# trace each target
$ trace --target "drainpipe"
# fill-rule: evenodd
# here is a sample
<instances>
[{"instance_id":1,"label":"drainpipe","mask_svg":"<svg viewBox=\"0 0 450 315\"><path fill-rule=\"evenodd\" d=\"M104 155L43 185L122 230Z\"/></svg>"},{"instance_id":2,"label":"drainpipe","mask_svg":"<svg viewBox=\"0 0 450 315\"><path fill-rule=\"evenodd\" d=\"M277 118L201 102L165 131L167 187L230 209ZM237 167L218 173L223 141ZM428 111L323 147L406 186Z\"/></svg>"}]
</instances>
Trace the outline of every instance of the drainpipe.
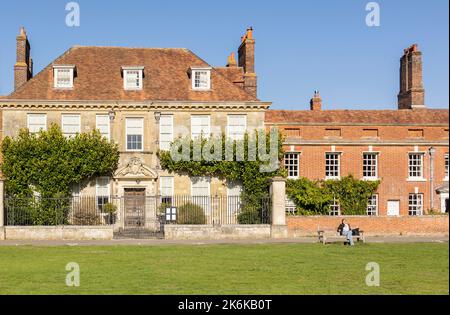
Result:
<instances>
[{"instance_id":1,"label":"drainpipe","mask_svg":"<svg viewBox=\"0 0 450 315\"><path fill-rule=\"evenodd\" d=\"M430 159L430 210L434 210L434 159L435 153L436 151L434 147L430 147L428 151L429 151Z\"/></svg>"}]
</instances>

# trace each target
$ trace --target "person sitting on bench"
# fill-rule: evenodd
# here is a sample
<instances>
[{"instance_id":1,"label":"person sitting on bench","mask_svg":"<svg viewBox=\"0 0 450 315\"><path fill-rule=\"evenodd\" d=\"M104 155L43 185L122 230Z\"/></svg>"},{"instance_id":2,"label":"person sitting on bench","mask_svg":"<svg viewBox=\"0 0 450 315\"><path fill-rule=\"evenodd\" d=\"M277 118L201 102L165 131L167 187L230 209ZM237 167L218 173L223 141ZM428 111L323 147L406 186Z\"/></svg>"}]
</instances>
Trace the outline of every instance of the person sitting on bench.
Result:
<instances>
[{"instance_id":1,"label":"person sitting on bench","mask_svg":"<svg viewBox=\"0 0 450 315\"><path fill-rule=\"evenodd\" d=\"M353 236L353 232L350 225L347 221L346 219L343 219L341 224L339 226L337 231L341 234L340 235L346 236L348 243L349 241L350 246L354 246Z\"/></svg>"}]
</instances>

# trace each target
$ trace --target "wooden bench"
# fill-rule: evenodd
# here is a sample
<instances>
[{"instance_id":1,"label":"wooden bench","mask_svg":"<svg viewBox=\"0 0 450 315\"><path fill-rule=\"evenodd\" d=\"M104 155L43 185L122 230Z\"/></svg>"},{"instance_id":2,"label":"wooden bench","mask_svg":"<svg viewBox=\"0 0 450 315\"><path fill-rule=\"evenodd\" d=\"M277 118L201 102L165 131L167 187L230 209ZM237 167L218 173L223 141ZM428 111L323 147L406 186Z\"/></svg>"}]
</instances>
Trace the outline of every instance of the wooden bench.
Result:
<instances>
[{"instance_id":1,"label":"wooden bench","mask_svg":"<svg viewBox=\"0 0 450 315\"><path fill-rule=\"evenodd\" d=\"M347 237L343 235L336 231L326 230L319 230L318 233L318 238L320 243L325 244L329 241L339 241L344 240L344 243L346 243ZM359 230L359 235L354 235L353 237L356 241L360 241L365 244L364 231Z\"/></svg>"}]
</instances>

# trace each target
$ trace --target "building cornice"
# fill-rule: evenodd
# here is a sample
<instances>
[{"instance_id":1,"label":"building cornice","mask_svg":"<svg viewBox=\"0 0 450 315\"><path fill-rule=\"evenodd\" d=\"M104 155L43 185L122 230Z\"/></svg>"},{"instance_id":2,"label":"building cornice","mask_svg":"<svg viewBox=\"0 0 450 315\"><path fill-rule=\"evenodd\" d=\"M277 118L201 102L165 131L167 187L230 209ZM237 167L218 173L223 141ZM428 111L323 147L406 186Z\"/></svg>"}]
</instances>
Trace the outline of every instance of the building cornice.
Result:
<instances>
[{"instance_id":1,"label":"building cornice","mask_svg":"<svg viewBox=\"0 0 450 315\"><path fill-rule=\"evenodd\" d=\"M19 100L0 100L0 108L5 110L10 109L93 109L116 110L138 109L151 110L245 110L264 111L268 109L272 103L268 102L251 101L243 102L217 101L213 102L191 101L107 101L73 101Z\"/></svg>"},{"instance_id":2,"label":"building cornice","mask_svg":"<svg viewBox=\"0 0 450 315\"><path fill-rule=\"evenodd\" d=\"M341 146L390 146L416 146L414 145L423 146L444 146L448 148L449 144L448 140L331 140L293 140L287 139L284 141L284 145L316 146L340 145Z\"/></svg>"},{"instance_id":3,"label":"building cornice","mask_svg":"<svg viewBox=\"0 0 450 315\"><path fill-rule=\"evenodd\" d=\"M338 127L341 126L398 126L402 127L409 126L437 127L448 127L450 124L434 123L403 123L405 124L397 123L373 123L369 122L365 123L344 123L328 122L324 123L308 122L284 123L275 123L265 122L266 126L300 127L304 126L315 127L322 127L327 126L325 127L334 126Z\"/></svg>"}]
</instances>

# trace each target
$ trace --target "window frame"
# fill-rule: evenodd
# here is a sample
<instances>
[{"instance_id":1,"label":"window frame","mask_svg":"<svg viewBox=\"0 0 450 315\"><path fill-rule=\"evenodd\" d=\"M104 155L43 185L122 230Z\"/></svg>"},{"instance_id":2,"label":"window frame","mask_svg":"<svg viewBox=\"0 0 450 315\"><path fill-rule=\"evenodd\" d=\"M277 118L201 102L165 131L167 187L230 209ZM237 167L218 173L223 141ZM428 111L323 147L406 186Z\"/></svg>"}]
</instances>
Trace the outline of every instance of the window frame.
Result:
<instances>
[{"instance_id":1,"label":"window frame","mask_svg":"<svg viewBox=\"0 0 450 315\"><path fill-rule=\"evenodd\" d=\"M30 132L34 134L39 133L40 130L47 131L47 114L45 113L28 113L27 116L27 128ZM31 131L30 128L30 117L32 117L33 116L43 116L44 118L44 128L42 128L37 131Z\"/></svg>"},{"instance_id":2,"label":"window frame","mask_svg":"<svg viewBox=\"0 0 450 315\"><path fill-rule=\"evenodd\" d=\"M170 144L174 142L174 119L173 114L161 114L159 124L159 149L162 151L170 151ZM170 133L167 133L171 135L170 136L171 140L170 140L168 149L162 148L162 140L161 142L162 136L162 127L161 129L162 123L161 125L163 118L167 118L170 117Z\"/></svg>"},{"instance_id":3,"label":"window frame","mask_svg":"<svg viewBox=\"0 0 450 315\"><path fill-rule=\"evenodd\" d=\"M191 197L203 197L207 196L210 197L211 195L211 180L212 178L208 176L193 176L195 177L190 177L191 185ZM202 181L204 181L208 183L208 194L206 195L194 195L193 192L194 184L195 179L202 179Z\"/></svg>"},{"instance_id":4,"label":"window frame","mask_svg":"<svg viewBox=\"0 0 450 315\"><path fill-rule=\"evenodd\" d=\"M190 190L192 203L193 203L203 208L205 214L210 214L211 212L211 189L212 177L205 176L202 176L198 177L190 177L191 185L191 192ZM194 195L193 190L194 183L195 179L201 179L205 180L208 184L208 195L204 195L200 196L198 195Z\"/></svg>"},{"instance_id":5,"label":"window frame","mask_svg":"<svg viewBox=\"0 0 450 315\"><path fill-rule=\"evenodd\" d=\"M336 217L341 216L341 206L339 201L337 198L333 198L333 202L330 204L329 215L330 216ZM337 213L336 211L337 208Z\"/></svg>"},{"instance_id":6,"label":"window frame","mask_svg":"<svg viewBox=\"0 0 450 315\"><path fill-rule=\"evenodd\" d=\"M111 140L111 124L109 114L96 114L96 130L98 130L102 136L106 138L107 140ZM106 117L107 124L108 128L108 132L107 136L104 136L99 128L99 117Z\"/></svg>"},{"instance_id":7,"label":"window frame","mask_svg":"<svg viewBox=\"0 0 450 315\"><path fill-rule=\"evenodd\" d=\"M408 153L408 181L425 181L424 174L424 162L425 153L421 152L412 152ZM411 164L412 160L411 161L412 156L420 156L420 176L411 176L412 172L415 172L410 169L413 167L418 167L417 165L413 165Z\"/></svg>"},{"instance_id":8,"label":"window frame","mask_svg":"<svg viewBox=\"0 0 450 315\"><path fill-rule=\"evenodd\" d=\"M123 79L123 87L125 91L138 91L143 90L143 86L144 84L143 80L144 76L144 67L140 66L124 66L122 67ZM133 87L128 86L128 77L130 76L130 72L134 72L137 71L138 75L137 79L139 80L139 85L137 86L131 86Z\"/></svg>"},{"instance_id":9,"label":"window frame","mask_svg":"<svg viewBox=\"0 0 450 315\"><path fill-rule=\"evenodd\" d=\"M228 114L227 117L227 138L234 141L241 141L245 139L245 135L247 131L247 127L248 119L246 114ZM242 135L235 133L231 134L230 126L231 127L237 127L238 125L235 125L231 126L230 123L230 118L231 118L234 117L244 118L244 131ZM236 137L236 135L239 135L239 137ZM239 124L239 127L243 127L241 126Z\"/></svg>"},{"instance_id":10,"label":"window frame","mask_svg":"<svg viewBox=\"0 0 450 315\"><path fill-rule=\"evenodd\" d=\"M203 125L202 128L201 136L204 136L204 139L209 139L211 136L211 115L207 114L191 114L191 127L190 125L191 131L191 139L193 140L198 139L198 137L194 137L193 128L193 119L197 117L207 117L208 119L208 131L207 133L203 133Z\"/></svg>"},{"instance_id":11,"label":"window frame","mask_svg":"<svg viewBox=\"0 0 450 315\"><path fill-rule=\"evenodd\" d=\"M208 67L206 68L191 68L191 81L192 90L197 91L207 91L211 90L211 69L213 68ZM202 73L200 72L205 72L206 74L206 87L196 86L196 77L197 73ZM201 83L201 76L199 79L199 83Z\"/></svg>"},{"instance_id":12,"label":"window frame","mask_svg":"<svg viewBox=\"0 0 450 315\"><path fill-rule=\"evenodd\" d=\"M326 152L325 155L325 179L327 180L340 179L341 177L341 157L342 153L340 152ZM333 155L337 156L337 176L334 175L332 176L326 174L331 171L327 170L327 167L331 167L332 166L328 164L328 160L330 160L326 157L329 155Z\"/></svg>"},{"instance_id":13,"label":"window frame","mask_svg":"<svg viewBox=\"0 0 450 315\"><path fill-rule=\"evenodd\" d=\"M376 152L363 152L363 175L363 179L366 180L378 180L379 176L378 172L378 168L379 154ZM365 169L366 167L369 168L374 166L375 168L375 172L374 170L375 176L366 176L365 174L366 170ZM375 164L373 165L365 164L366 160L365 157L368 156L374 156L375 158L374 160L370 160L375 162Z\"/></svg>"},{"instance_id":14,"label":"window frame","mask_svg":"<svg viewBox=\"0 0 450 315\"><path fill-rule=\"evenodd\" d=\"M163 203L170 203L172 206L173 197L174 199L175 186L174 177L172 176L160 176L159 185L161 201ZM165 194L163 194L163 179L166 180L166 179L170 179L170 183L171 192L169 195Z\"/></svg>"},{"instance_id":15,"label":"window frame","mask_svg":"<svg viewBox=\"0 0 450 315\"><path fill-rule=\"evenodd\" d=\"M103 208L105 204L110 202L111 196L111 178L107 176L101 176L96 178L96 205L97 209L103 212ZM99 184L99 180L103 180L101 179L107 179L107 183L106 188L108 192L108 195L100 195L99 192L100 185ZM100 204L99 199L100 198L102 198L102 202ZM106 200L107 200L107 202L103 202Z\"/></svg>"},{"instance_id":16,"label":"window frame","mask_svg":"<svg viewBox=\"0 0 450 315\"><path fill-rule=\"evenodd\" d=\"M424 194L422 193L410 193L408 196L408 215L411 216L421 216L424 214L423 209L423 204ZM411 202L415 200L413 199L416 198L416 204L412 204ZM419 210L415 209L411 209L414 207L420 207ZM420 204L419 202L420 200Z\"/></svg>"},{"instance_id":17,"label":"window frame","mask_svg":"<svg viewBox=\"0 0 450 315\"><path fill-rule=\"evenodd\" d=\"M243 190L243 185L242 181L236 180L238 181L227 181L226 184L227 194L226 192L227 202L227 215L231 215L240 213L241 209L241 197ZM237 192L238 194L235 193Z\"/></svg>"},{"instance_id":18,"label":"window frame","mask_svg":"<svg viewBox=\"0 0 450 315\"><path fill-rule=\"evenodd\" d=\"M54 89L73 89L74 85L74 74L75 66L71 65L54 65L53 68L53 85ZM67 71L68 69L69 75L69 84L67 85L62 86L58 84L59 75L59 71L61 71L62 70Z\"/></svg>"},{"instance_id":19,"label":"window frame","mask_svg":"<svg viewBox=\"0 0 450 315\"><path fill-rule=\"evenodd\" d=\"M449 181L449 153L445 153L444 156L444 180L442 181Z\"/></svg>"},{"instance_id":20,"label":"window frame","mask_svg":"<svg viewBox=\"0 0 450 315\"><path fill-rule=\"evenodd\" d=\"M283 165L286 170L287 170L288 174L288 179L299 179L300 177L300 159L301 153L299 152L287 152L284 154L283 161ZM287 160L287 156L291 156L290 155L294 156L295 154L296 158L296 165L292 163L286 164ZM296 167L296 171L297 175L293 176L290 175L291 169L288 169L288 167Z\"/></svg>"},{"instance_id":21,"label":"window frame","mask_svg":"<svg viewBox=\"0 0 450 315\"><path fill-rule=\"evenodd\" d=\"M76 136L76 134L80 134L81 132L81 115L79 114L62 114L61 117L61 130L64 136L68 138L73 137L71 136ZM64 127L67 126L67 123L65 124L63 119L69 117L77 117L78 123L77 128L78 126L78 131L74 133L69 133L65 132Z\"/></svg>"},{"instance_id":22,"label":"window frame","mask_svg":"<svg viewBox=\"0 0 450 315\"><path fill-rule=\"evenodd\" d=\"M366 210L366 215L369 216L378 216L379 212L379 196L378 194L374 194L369 198ZM374 196L375 198L375 204L372 203ZM371 208L372 206L372 210Z\"/></svg>"},{"instance_id":23,"label":"window frame","mask_svg":"<svg viewBox=\"0 0 450 315\"><path fill-rule=\"evenodd\" d=\"M144 137L145 133L144 126L144 118L142 117L126 117L125 120L125 148L127 152L143 152L144 150ZM129 120L140 120L142 123L142 132L140 136L141 136L141 148L139 149L129 149L128 142L128 136L131 135L138 135L136 134L129 134L128 132L128 128Z\"/></svg>"}]
</instances>

